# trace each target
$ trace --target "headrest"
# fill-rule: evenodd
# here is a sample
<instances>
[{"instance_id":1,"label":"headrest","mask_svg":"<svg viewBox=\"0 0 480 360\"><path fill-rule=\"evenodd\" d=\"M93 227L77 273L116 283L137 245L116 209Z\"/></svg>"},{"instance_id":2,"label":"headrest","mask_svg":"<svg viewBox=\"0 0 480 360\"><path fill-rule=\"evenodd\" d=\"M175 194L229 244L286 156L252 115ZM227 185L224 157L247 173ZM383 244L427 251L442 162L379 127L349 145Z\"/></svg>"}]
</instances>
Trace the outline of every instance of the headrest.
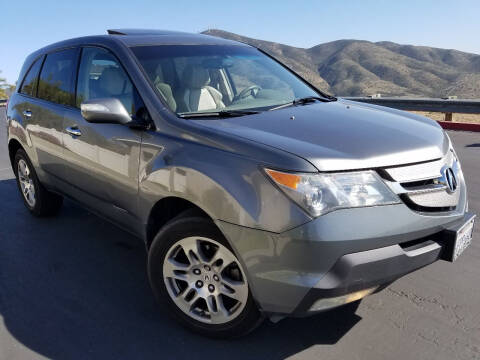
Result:
<instances>
[{"instance_id":1,"label":"headrest","mask_svg":"<svg viewBox=\"0 0 480 360\"><path fill-rule=\"evenodd\" d=\"M155 81L164 82L164 76L162 66L163 65L159 64L158 65L156 68L155 73L156 77Z\"/></svg>"},{"instance_id":2,"label":"headrest","mask_svg":"<svg viewBox=\"0 0 480 360\"><path fill-rule=\"evenodd\" d=\"M118 68L113 67L109 67L104 69L100 77L100 87L107 92L112 95L120 95L124 91L125 81L125 76L122 70Z\"/></svg>"},{"instance_id":3,"label":"headrest","mask_svg":"<svg viewBox=\"0 0 480 360\"><path fill-rule=\"evenodd\" d=\"M189 65L183 70L183 82L185 87L192 88L196 89L204 87L210 83L210 77L208 71L204 68L199 66Z\"/></svg>"}]
</instances>

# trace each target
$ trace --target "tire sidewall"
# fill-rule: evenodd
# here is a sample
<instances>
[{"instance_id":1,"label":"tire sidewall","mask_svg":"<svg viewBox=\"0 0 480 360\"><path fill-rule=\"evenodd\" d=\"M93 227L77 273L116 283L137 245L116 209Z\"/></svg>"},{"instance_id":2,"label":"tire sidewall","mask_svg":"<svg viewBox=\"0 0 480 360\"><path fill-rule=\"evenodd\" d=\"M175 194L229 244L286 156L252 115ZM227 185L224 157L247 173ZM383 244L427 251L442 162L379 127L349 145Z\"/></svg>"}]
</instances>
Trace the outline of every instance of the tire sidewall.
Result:
<instances>
[{"instance_id":1,"label":"tire sidewall","mask_svg":"<svg viewBox=\"0 0 480 360\"><path fill-rule=\"evenodd\" d=\"M14 159L14 163L13 167L18 189L19 189L20 195L27 209L33 213L35 213L37 208L39 207L39 202L41 201L40 186L34 167L25 151L23 149L19 149L16 153ZM18 171L18 164L20 160L24 160L27 164L30 172L30 176L34 184L35 196L35 204L33 207L28 204L22 192L22 189L20 183Z\"/></svg>"},{"instance_id":2,"label":"tire sidewall","mask_svg":"<svg viewBox=\"0 0 480 360\"><path fill-rule=\"evenodd\" d=\"M208 219L197 217L186 217L177 219L169 223L159 232L153 241L149 251L148 262L148 275L151 286L155 296L160 303L167 305L171 313L181 324L194 331L210 337L224 338L241 336L253 329L261 320L261 315L257 308L252 296L250 288L247 302L243 310L236 318L229 322L224 324L206 324L191 318L180 309L176 305L171 298L166 287L163 276L163 262L169 250L175 243L184 238L192 236L205 237L216 241L227 247L234 254L230 246L220 231L212 221Z\"/></svg>"}]
</instances>

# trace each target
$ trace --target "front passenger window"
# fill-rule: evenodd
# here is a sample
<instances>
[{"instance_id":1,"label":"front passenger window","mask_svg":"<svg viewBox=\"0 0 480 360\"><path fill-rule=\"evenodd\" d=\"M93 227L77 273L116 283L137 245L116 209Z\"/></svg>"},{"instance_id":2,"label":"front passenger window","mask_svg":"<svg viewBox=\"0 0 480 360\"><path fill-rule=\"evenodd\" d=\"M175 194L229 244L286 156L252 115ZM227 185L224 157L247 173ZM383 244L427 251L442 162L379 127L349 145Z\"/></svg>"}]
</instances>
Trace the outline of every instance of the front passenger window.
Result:
<instances>
[{"instance_id":1,"label":"front passenger window","mask_svg":"<svg viewBox=\"0 0 480 360\"><path fill-rule=\"evenodd\" d=\"M76 104L78 108L84 101L102 98L116 98L120 100L131 115L135 115L138 110L138 96L128 76L113 54L103 48L85 47L82 52L77 85L77 95Z\"/></svg>"}]
</instances>

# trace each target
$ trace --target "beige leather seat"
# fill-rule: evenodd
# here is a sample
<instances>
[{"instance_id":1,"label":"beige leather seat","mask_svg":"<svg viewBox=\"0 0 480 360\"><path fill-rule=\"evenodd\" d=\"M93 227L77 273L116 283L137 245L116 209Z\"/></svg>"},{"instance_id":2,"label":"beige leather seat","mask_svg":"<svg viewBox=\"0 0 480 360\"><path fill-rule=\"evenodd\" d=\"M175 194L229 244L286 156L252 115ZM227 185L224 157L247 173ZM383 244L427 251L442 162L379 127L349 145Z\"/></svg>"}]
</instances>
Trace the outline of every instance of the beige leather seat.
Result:
<instances>
[{"instance_id":1,"label":"beige leather seat","mask_svg":"<svg viewBox=\"0 0 480 360\"><path fill-rule=\"evenodd\" d=\"M198 66L188 65L185 69L182 75L184 91L182 92L182 96L188 111L200 111L220 109L224 108L225 106L222 100L222 94L216 89L210 86L209 87L210 77L208 72L205 68Z\"/></svg>"},{"instance_id":2,"label":"beige leather seat","mask_svg":"<svg viewBox=\"0 0 480 360\"><path fill-rule=\"evenodd\" d=\"M163 71L161 64L159 64L156 69L156 77L154 81L154 85L160 94L168 105L172 111L176 111L177 105L174 97L172 91L171 86L166 83L165 82Z\"/></svg>"}]
</instances>

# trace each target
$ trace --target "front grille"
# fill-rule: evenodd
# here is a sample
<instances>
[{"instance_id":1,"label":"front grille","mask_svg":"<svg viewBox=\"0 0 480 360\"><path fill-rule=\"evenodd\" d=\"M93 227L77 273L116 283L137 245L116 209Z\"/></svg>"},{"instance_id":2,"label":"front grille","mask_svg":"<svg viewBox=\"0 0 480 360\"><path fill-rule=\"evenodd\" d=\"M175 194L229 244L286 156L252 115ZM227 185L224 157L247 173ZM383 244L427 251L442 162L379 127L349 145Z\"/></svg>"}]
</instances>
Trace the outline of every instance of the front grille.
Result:
<instances>
[{"instance_id":1,"label":"front grille","mask_svg":"<svg viewBox=\"0 0 480 360\"><path fill-rule=\"evenodd\" d=\"M390 186L399 196L406 205L413 210L423 212L442 212L455 210L460 198L460 188L463 184L460 166L453 152L450 150L444 158L434 161L398 167L386 168L379 172ZM452 190L453 186L451 182L447 178L447 170L451 168L456 179L457 187Z\"/></svg>"},{"instance_id":2,"label":"front grille","mask_svg":"<svg viewBox=\"0 0 480 360\"><path fill-rule=\"evenodd\" d=\"M456 205L454 206L424 206L420 205L412 200L408 195L404 194L399 194L400 199L411 209L415 211L422 212L443 212L452 211L456 209Z\"/></svg>"}]
</instances>

